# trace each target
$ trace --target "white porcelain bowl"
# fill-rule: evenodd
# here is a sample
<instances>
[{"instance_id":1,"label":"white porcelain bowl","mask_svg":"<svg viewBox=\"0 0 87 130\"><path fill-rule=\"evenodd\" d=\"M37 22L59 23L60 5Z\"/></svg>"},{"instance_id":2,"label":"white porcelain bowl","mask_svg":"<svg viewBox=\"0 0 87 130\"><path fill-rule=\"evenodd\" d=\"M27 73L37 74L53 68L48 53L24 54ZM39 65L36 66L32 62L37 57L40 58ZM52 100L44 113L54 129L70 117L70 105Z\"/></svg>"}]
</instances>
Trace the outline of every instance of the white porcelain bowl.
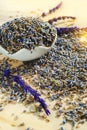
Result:
<instances>
[{"instance_id":1,"label":"white porcelain bowl","mask_svg":"<svg viewBox=\"0 0 87 130\"><path fill-rule=\"evenodd\" d=\"M50 50L53 46L55 44L57 37L57 33L52 44L50 47L40 46L35 47L35 49L31 50L26 49L24 48L20 50L15 53L11 54L7 51L1 46L0 47L0 53L4 54L4 55L9 57L10 58L22 61L28 61L36 59L47 53L49 50L50 52Z\"/></svg>"}]
</instances>

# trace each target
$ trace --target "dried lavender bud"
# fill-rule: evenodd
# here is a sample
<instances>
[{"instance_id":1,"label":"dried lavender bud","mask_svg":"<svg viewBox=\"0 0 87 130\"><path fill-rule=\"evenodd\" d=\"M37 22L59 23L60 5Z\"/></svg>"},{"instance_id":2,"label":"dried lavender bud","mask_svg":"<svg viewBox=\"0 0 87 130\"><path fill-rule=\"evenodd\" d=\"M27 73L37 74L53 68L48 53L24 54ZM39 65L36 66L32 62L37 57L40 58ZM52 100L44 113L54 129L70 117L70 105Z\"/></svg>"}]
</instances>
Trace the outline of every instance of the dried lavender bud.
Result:
<instances>
[{"instance_id":1,"label":"dried lavender bud","mask_svg":"<svg viewBox=\"0 0 87 130\"><path fill-rule=\"evenodd\" d=\"M10 70L9 69L5 69L4 72L4 77L9 77L10 73Z\"/></svg>"},{"instance_id":2,"label":"dried lavender bud","mask_svg":"<svg viewBox=\"0 0 87 130\"><path fill-rule=\"evenodd\" d=\"M51 46L56 35L56 30L54 26L49 24L48 22L44 22L41 20L37 18L31 18L33 17L28 18L22 17L23 18L18 18L11 21L7 22L1 26L0 31L0 38L1 40L0 45L10 53L11 53L11 54L16 52L24 48L28 49L29 50L35 49L35 47L40 46L44 46L49 47Z\"/></svg>"},{"instance_id":3,"label":"dried lavender bud","mask_svg":"<svg viewBox=\"0 0 87 130\"><path fill-rule=\"evenodd\" d=\"M39 90L41 90L47 92L43 94L45 98L52 99L49 101L55 100L55 104L53 104L52 108L56 108L52 110L58 111L57 112L55 116L58 117L62 114L64 118L65 119L73 124L77 124L78 122L85 123L87 118L87 116L83 116L87 110L87 103L82 100L87 97L87 71L87 48L83 48L80 46L80 42L77 35L81 32L84 33L84 31L80 30L80 32L71 33L63 34L57 37L57 40L54 47L53 48L50 52L39 59L31 62L25 62L20 66L16 68L14 68L14 73L13 71L13 67L11 70L11 74L15 75L16 71L18 75L22 76L27 74L28 77L28 75L32 76L34 80L31 82L37 86L38 86ZM18 91L18 97L15 98L19 99L19 96L22 92L23 96L21 100L25 97L26 99L24 91L28 92L27 91L27 89L23 91L22 87L18 87L20 86L15 83L17 85L13 87L14 83L10 75L8 79L6 78L2 79L4 69L7 68L7 63L3 61L6 59L0 62L0 83L2 93L3 91L3 87L5 92L7 92L6 88L7 82L10 78L10 82L7 88L9 90L14 92L14 97L16 93L15 92L14 90L15 88L17 93ZM67 109L63 108L62 106L64 101L68 105L69 105ZM69 97L69 101L65 100L63 99L65 98ZM60 113L60 108L62 108L62 113ZM38 78L34 75L38 74ZM74 94L76 94L76 98L75 99ZM14 65L14 61L12 61L12 62ZM77 31L79 30L77 27ZM11 95L8 96L11 97Z\"/></svg>"},{"instance_id":4,"label":"dried lavender bud","mask_svg":"<svg viewBox=\"0 0 87 130\"><path fill-rule=\"evenodd\" d=\"M41 16L44 17L47 15L44 11Z\"/></svg>"}]
</instances>

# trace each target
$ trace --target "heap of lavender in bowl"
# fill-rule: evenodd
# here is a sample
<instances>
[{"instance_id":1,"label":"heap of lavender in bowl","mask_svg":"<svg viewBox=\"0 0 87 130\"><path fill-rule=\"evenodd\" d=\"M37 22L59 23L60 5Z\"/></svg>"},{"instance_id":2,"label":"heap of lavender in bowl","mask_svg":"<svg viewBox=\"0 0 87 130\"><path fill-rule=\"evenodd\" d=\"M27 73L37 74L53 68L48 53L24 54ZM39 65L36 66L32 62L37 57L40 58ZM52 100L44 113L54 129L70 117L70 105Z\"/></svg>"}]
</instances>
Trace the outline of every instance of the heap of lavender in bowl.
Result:
<instances>
[{"instance_id":1,"label":"heap of lavender in bowl","mask_svg":"<svg viewBox=\"0 0 87 130\"><path fill-rule=\"evenodd\" d=\"M56 36L56 30L54 26L49 24L48 22L44 22L37 18L29 17L20 17L22 18L17 18L11 21L7 22L0 27L0 46L4 48L5 50L9 52L9 54L13 54L20 50L24 48L30 50L32 50L36 48L34 47L40 46L51 47L51 46L53 43Z\"/></svg>"}]
</instances>

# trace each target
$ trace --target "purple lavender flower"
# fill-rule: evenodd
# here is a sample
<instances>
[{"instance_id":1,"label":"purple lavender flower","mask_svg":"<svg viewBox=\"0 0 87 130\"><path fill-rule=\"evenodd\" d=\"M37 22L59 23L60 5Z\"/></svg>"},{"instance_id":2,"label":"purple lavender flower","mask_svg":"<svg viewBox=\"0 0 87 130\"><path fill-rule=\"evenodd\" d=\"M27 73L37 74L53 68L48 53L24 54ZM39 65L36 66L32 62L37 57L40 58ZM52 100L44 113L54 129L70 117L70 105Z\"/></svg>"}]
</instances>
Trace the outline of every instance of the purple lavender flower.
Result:
<instances>
[{"instance_id":1,"label":"purple lavender flower","mask_svg":"<svg viewBox=\"0 0 87 130\"><path fill-rule=\"evenodd\" d=\"M57 6L52 9L49 10L49 14L50 13L54 12L61 7L62 3L62 0Z\"/></svg>"},{"instance_id":2,"label":"purple lavender flower","mask_svg":"<svg viewBox=\"0 0 87 130\"><path fill-rule=\"evenodd\" d=\"M21 78L20 76L13 76L13 81L20 85L26 93L27 92L28 92L35 97L33 98L40 103L42 107L45 111L48 116L50 113L50 112L47 108L47 106L45 102L41 97L40 99L40 94L35 90L30 87L30 86L25 84L25 83Z\"/></svg>"},{"instance_id":3,"label":"purple lavender flower","mask_svg":"<svg viewBox=\"0 0 87 130\"><path fill-rule=\"evenodd\" d=\"M50 113L50 112L47 108L47 104L45 102L42 98L40 98L41 95L35 90L32 88L30 87L32 86L26 85L27 84L23 81L25 80L21 80L23 79L18 75L14 75L16 76L10 74L12 73L10 73L10 69L5 69L4 72L4 77L7 77L7 79L10 75L12 76L13 81L17 83L19 86L20 84L20 88L21 86L23 90L27 93L29 93L34 96L34 100L38 101L41 105L42 107L45 111L48 116Z\"/></svg>"},{"instance_id":4,"label":"purple lavender flower","mask_svg":"<svg viewBox=\"0 0 87 130\"><path fill-rule=\"evenodd\" d=\"M68 16L58 16L60 17L53 18L48 20L49 23L52 24L55 22L57 22L59 20L71 19L74 20L76 19L76 17Z\"/></svg>"},{"instance_id":5,"label":"purple lavender flower","mask_svg":"<svg viewBox=\"0 0 87 130\"><path fill-rule=\"evenodd\" d=\"M57 6L51 9L50 9L48 13L43 12L41 15L43 17L48 16L46 15L50 14L54 12L61 7L62 3L62 0Z\"/></svg>"},{"instance_id":6,"label":"purple lavender flower","mask_svg":"<svg viewBox=\"0 0 87 130\"><path fill-rule=\"evenodd\" d=\"M60 35L66 33L77 31L80 29L76 27L66 27L64 28L56 28L57 32L57 35Z\"/></svg>"},{"instance_id":7,"label":"purple lavender flower","mask_svg":"<svg viewBox=\"0 0 87 130\"><path fill-rule=\"evenodd\" d=\"M4 72L3 76L8 78L10 74L10 72L9 68L8 68L4 70Z\"/></svg>"}]
</instances>

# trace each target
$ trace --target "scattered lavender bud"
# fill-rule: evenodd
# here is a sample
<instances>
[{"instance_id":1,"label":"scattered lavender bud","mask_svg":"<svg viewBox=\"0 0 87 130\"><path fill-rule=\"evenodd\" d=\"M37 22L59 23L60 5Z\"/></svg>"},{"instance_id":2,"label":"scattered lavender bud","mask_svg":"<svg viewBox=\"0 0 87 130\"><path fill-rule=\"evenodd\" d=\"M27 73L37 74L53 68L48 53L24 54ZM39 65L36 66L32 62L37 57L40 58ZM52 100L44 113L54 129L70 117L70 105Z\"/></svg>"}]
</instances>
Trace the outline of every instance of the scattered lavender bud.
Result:
<instances>
[{"instance_id":1,"label":"scattered lavender bud","mask_svg":"<svg viewBox=\"0 0 87 130\"><path fill-rule=\"evenodd\" d=\"M65 130L65 128L63 127L61 127L60 130Z\"/></svg>"},{"instance_id":2,"label":"scattered lavender bud","mask_svg":"<svg viewBox=\"0 0 87 130\"><path fill-rule=\"evenodd\" d=\"M66 124L66 119L64 119L63 122L63 124Z\"/></svg>"}]
</instances>

